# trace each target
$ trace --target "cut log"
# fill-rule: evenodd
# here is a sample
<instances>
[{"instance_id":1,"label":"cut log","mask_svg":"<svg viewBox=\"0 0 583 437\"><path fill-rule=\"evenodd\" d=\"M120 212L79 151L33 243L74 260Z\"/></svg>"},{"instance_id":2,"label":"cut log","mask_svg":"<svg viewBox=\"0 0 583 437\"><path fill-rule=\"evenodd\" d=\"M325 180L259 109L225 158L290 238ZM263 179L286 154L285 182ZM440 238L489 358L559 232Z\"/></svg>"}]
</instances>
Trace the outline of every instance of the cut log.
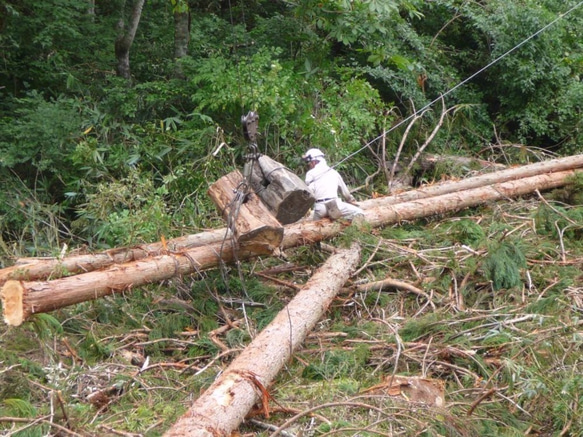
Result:
<instances>
[{"instance_id":1,"label":"cut log","mask_svg":"<svg viewBox=\"0 0 583 437\"><path fill-rule=\"evenodd\" d=\"M311 193L303 180L280 163L263 154L253 165L251 175L251 186L256 193L272 212L277 220L284 225L296 222L302 218L314 204L315 199Z\"/></svg>"},{"instance_id":2,"label":"cut log","mask_svg":"<svg viewBox=\"0 0 583 437\"><path fill-rule=\"evenodd\" d=\"M261 394L271 383L292 354L325 313L334 298L358 263L360 256L360 246L354 245L349 249L343 250L332 256L328 260L312 277L292 300L276 317L244 350L205 392L195 401L187 412L165 433L165 437L203 437L228 436L237 429L253 406L262 398Z\"/></svg>"},{"instance_id":3,"label":"cut log","mask_svg":"<svg viewBox=\"0 0 583 437\"><path fill-rule=\"evenodd\" d=\"M532 193L537 190L543 191L564 185L568 179L576 175L574 170L552 173L504 182L433 197L392 205L385 204L381 201L377 206L365 212L366 221L373 227L381 226L388 222L399 223L400 221L416 219L433 215L456 211L488 202L516 197Z\"/></svg>"},{"instance_id":4,"label":"cut log","mask_svg":"<svg viewBox=\"0 0 583 437\"><path fill-rule=\"evenodd\" d=\"M106 270L87 273L49 281L7 281L0 293L0 298L4 303L4 318L7 324L18 326L34 313L46 312L85 301L99 298L116 292L120 292L149 283L214 267L221 262L230 263L236 254L239 261L258 255L254 252L233 248L232 239L229 244L217 243L210 245L186 250L179 253L168 254L114 266ZM365 211L365 219L371 227L377 227L459 210L487 202L529 194L537 190L543 191L564 185L568 178L575 176L574 170L541 175L450 194L385 206L382 199ZM315 243L338 235L348 224L342 221L333 222L326 219L318 221L304 221L286 226L281 246L283 249ZM17 310L13 304L7 307L6 302L15 302L23 307Z\"/></svg>"},{"instance_id":5,"label":"cut log","mask_svg":"<svg viewBox=\"0 0 583 437\"><path fill-rule=\"evenodd\" d=\"M208 193L227 223L227 227L232 231L239 246L244 249L259 254L270 254L279 247L283 237L283 227L275 218L263 202L253 192L240 189L245 183L243 176L239 171L235 170L221 178L209 187Z\"/></svg>"},{"instance_id":6,"label":"cut log","mask_svg":"<svg viewBox=\"0 0 583 437\"><path fill-rule=\"evenodd\" d=\"M21 280L55 279L62 277L101 269L116 264L120 264L166 253L171 253L215 243L224 240L229 240L232 234L226 227L196 234L188 235L166 241L131 247L117 248L98 253L93 253L73 255L61 258L25 258L17 261L15 265L0 270L0 288L8 279Z\"/></svg>"},{"instance_id":7,"label":"cut log","mask_svg":"<svg viewBox=\"0 0 583 437\"><path fill-rule=\"evenodd\" d=\"M25 258L17 265L0 270L0 288L8 279L29 280L36 280L50 278L58 278L69 275L101 269L112 265L141 259L150 256L157 256L167 252L175 252L187 249L216 243L225 239L226 233L231 234L227 228L223 228L169 240L166 244L156 243L127 248L119 248L100 253L69 256L62 259L52 258L41 259L35 258ZM457 181L451 181L425 187L392 196L361 201L359 205L364 209L374 208L379 206L395 204L477 188L491 184L548 173L583 167L583 155L576 155L509 169L498 172Z\"/></svg>"},{"instance_id":8,"label":"cut log","mask_svg":"<svg viewBox=\"0 0 583 437\"><path fill-rule=\"evenodd\" d=\"M401 193L396 195L362 201L358 204L363 208L375 207L379 205L379 201L386 205L394 204L432 197L460 191L478 188L498 183L550 173L583 168L583 154L545 161L528 165L512 168L461 180L445 182Z\"/></svg>"}]
</instances>

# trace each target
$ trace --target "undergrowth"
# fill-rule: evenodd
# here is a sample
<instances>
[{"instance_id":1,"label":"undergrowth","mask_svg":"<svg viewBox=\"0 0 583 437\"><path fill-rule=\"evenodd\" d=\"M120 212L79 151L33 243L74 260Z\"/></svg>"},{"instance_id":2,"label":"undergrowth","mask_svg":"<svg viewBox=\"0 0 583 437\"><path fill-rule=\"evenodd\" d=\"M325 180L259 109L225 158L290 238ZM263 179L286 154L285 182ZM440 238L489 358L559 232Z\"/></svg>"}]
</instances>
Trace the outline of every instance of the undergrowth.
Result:
<instances>
[{"instance_id":1,"label":"undergrowth","mask_svg":"<svg viewBox=\"0 0 583 437\"><path fill-rule=\"evenodd\" d=\"M354 229L327 243L342 246L359 239L364 250L359 270L269 389L273 400L269 417L258 415L247 418L239 433L267 437L285 422L285 435L525 436L582 435L583 347L581 270L583 248L580 242L581 208L548 198L490 205L450 216L357 233ZM307 246L287 251L285 259L267 258L183 277L33 317L20 328L2 326L0 333L0 428L4 436L85 435L159 436L172 425L191 403L296 294L296 289L287 285L301 286L329 255L320 248ZM395 377L417 378L432 384L443 394L442 402L421 402L389 383ZM388 278L404 281L423 293L394 288L362 292L358 285ZM279 273L254 275L284 264L295 266Z\"/></svg>"}]
</instances>

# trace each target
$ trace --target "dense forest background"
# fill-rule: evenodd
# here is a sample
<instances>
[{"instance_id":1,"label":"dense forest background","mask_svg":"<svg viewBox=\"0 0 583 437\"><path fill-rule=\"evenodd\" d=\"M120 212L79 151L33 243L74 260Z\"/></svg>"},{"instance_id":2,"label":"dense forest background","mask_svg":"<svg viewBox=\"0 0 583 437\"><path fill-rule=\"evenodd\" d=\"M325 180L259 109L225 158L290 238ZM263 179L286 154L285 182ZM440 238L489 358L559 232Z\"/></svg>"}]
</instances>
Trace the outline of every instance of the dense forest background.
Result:
<instances>
[{"instance_id":1,"label":"dense forest background","mask_svg":"<svg viewBox=\"0 0 583 437\"><path fill-rule=\"evenodd\" d=\"M509 166L582 153L583 136L583 3L576 0L226 0L0 0L0 269L23 257L55 256L158 241L225 226L207 195L208 185L243 164L248 145L240 121L250 110L259 113L258 149L303 177L302 153L313 146L323 149L360 200L390 193L395 160L405 169L417 153L474 157ZM349 227L332 245L358 239L363 247L363 264L353 282L364 283L390 277L412 283L424 293L356 292L348 286L269 391L279 403L269 421L263 416L241 428L241 435L267 435L266 427L319 404L322 409L299 418L287 435L303 435L538 436L583 436L582 321L583 214L580 178L554 197L537 196L364 232ZM325 250L307 246L288 251L285 260L265 258L144 287L49 314L38 314L21 327L0 327L0 433L22 437L48 435L160 436L285 304L327 257ZM442 410L366 396L361 391L395 374L419 375L442 382L447 404ZM476 169L455 165L423 173L412 167L417 185L467 175ZM281 264L295 264L296 271L280 271L278 287L254 274Z\"/></svg>"},{"instance_id":2,"label":"dense forest background","mask_svg":"<svg viewBox=\"0 0 583 437\"><path fill-rule=\"evenodd\" d=\"M538 149L558 154L577 153L581 145L583 44L580 35L583 19L580 8L561 19L560 15L576 5L576 1L419 1L415 0L325 1L197 1L169 0L97 2L76 0L68 1L4 1L0 6L0 116L1 240L3 254L40 255L67 244L99 248L152 240L183 233L185 228L212 227L214 212L205 194L208 184L241 163L247 144L242 135L240 117L251 110L260 113L259 150L302 174L299 157L308 147L320 147L328 153L331 164L355 154L340 165L350 182L361 181L396 153L411 115L418 117L405 142L401 159L412 156L433 130L445 107L448 111L446 121L426 151L447 154L506 156L515 162L528 159L529 153ZM383 171L363 194L387 191ZM519 48L514 48L555 20L550 26Z\"/></svg>"}]
</instances>

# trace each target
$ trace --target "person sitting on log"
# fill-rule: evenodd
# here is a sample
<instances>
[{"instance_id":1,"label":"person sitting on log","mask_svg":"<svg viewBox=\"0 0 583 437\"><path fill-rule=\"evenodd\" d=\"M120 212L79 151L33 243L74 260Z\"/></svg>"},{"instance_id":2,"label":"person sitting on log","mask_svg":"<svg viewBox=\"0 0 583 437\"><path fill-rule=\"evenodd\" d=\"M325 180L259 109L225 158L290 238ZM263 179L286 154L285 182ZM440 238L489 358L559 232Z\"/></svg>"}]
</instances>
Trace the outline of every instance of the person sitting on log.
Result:
<instances>
[{"instance_id":1,"label":"person sitting on log","mask_svg":"<svg viewBox=\"0 0 583 437\"><path fill-rule=\"evenodd\" d=\"M316 200L314 205L313 220L318 220L327 216L333 220L342 218L352 220L358 216L364 216L363 210L357 206L356 201L348 189L341 175L335 170L327 165L323 152L319 149L311 148L301 157L309 165L309 170L306 175L305 180L306 184L314 196ZM345 201L342 201L337 195L339 190Z\"/></svg>"}]
</instances>

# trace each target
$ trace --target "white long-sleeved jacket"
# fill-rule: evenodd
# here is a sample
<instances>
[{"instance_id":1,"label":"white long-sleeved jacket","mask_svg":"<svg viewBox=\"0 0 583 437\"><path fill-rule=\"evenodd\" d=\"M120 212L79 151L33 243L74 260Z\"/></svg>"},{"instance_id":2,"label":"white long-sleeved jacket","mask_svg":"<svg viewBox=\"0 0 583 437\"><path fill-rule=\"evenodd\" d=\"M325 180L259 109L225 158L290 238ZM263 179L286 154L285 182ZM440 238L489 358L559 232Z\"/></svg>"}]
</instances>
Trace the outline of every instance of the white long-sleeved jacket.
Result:
<instances>
[{"instance_id":1,"label":"white long-sleeved jacket","mask_svg":"<svg viewBox=\"0 0 583 437\"><path fill-rule=\"evenodd\" d=\"M339 173L335 170L328 166L326 162L323 158L319 158L318 164L312 169L307 172L305 180L306 184L312 192L316 200L337 198L339 189L343 198L349 201L353 201L353 197Z\"/></svg>"}]
</instances>

